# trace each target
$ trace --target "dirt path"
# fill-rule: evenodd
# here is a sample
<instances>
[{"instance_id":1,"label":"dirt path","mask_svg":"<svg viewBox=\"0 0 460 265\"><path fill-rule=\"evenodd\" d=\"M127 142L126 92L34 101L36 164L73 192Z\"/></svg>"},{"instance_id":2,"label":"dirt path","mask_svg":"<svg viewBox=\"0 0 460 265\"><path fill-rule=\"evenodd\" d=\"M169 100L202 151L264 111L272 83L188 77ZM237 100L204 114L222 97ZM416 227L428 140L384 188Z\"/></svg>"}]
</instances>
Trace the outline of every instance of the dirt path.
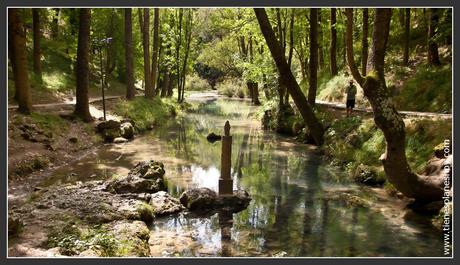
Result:
<instances>
[{"instance_id":1,"label":"dirt path","mask_svg":"<svg viewBox=\"0 0 460 265\"><path fill-rule=\"evenodd\" d=\"M424 117L431 118L448 119L452 119L452 114L437 113L429 112L405 111L397 111L401 114L406 118L420 118ZM218 98L219 96L216 91L209 91L205 92L195 93L188 96L189 99L207 99ZM68 101L60 103L56 103L40 104L33 105L33 108L53 108L58 107L71 106L75 104L75 99L71 100L73 101ZM345 104L336 102L330 102L318 100L315 103L321 106L337 109L341 109L345 110ZM371 108L358 108L353 109L358 112L373 113ZM95 98L90 98L89 101L90 104L102 101L102 97ZM122 98L125 96L108 96L104 99L109 100ZM9 105L7 109L16 109L19 107L16 105Z\"/></svg>"}]
</instances>

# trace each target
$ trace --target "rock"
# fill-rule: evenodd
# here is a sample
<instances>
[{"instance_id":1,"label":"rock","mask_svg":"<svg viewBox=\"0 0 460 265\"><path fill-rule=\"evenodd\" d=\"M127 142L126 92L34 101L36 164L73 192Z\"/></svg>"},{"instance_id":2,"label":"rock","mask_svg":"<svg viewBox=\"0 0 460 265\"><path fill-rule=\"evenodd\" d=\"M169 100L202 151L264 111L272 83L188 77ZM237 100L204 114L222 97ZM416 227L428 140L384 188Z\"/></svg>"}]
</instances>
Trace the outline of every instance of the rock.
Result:
<instances>
[{"instance_id":1,"label":"rock","mask_svg":"<svg viewBox=\"0 0 460 265\"><path fill-rule=\"evenodd\" d=\"M180 197L180 201L182 205L183 205L188 209L192 211L207 211L211 210L216 206L217 202L217 193L209 188L196 188L194 189L188 190L182 193Z\"/></svg>"},{"instance_id":2,"label":"rock","mask_svg":"<svg viewBox=\"0 0 460 265\"><path fill-rule=\"evenodd\" d=\"M151 160L138 163L128 174L129 175L110 181L107 187L109 191L120 193L153 193L164 190L166 189L163 178L165 172L164 170L164 166L162 163Z\"/></svg>"},{"instance_id":3,"label":"rock","mask_svg":"<svg viewBox=\"0 0 460 265\"><path fill-rule=\"evenodd\" d=\"M234 213L239 212L247 208L251 200L250 196L249 195L246 191L242 190L237 190L232 192L234 193L231 195L222 196L218 196L218 200L217 200L220 210Z\"/></svg>"},{"instance_id":4,"label":"rock","mask_svg":"<svg viewBox=\"0 0 460 265\"><path fill-rule=\"evenodd\" d=\"M82 257L101 257L101 255L100 251L97 251L97 250L93 248L89 248L89 249L83 251L77 256Z\"/></svg>"},{"instance_id":5,"label":"rock","mask_svg":"<svg viewBox=\"0 0 460 265\"><path fill-rule=\"evenodd\" d=\"M207 188L197 188L189 190L182 193L180 197L180 201L189 211L204 212L202 213L216 211L231 212L235 213L247 208L251 199L249 195L246 191L242 190L233 191L233 195L224 195L220 196L214 191Z\"/></svg>"},{"instance_id":6,"label":"rock","mask_svg":"<svg viewBox=\"0 0 460 265\"><path fill-rule=\"evenodd\" d=\"M212 143L216 142L217 141L221 140L221 135L216 135L215 133L211 132L211 133L207 135L207 140Z\"/></svg>"},{"instance_id":7,"label":"rock","mask_svg":"<svg viewBox=\"0 0 460 265\"><path fill-rule=\"evenodd\" d=\"M104 121L99 123L96 128L98 133L100 133L106 142L112 142L115 138L120 137L120 122L113 120L107 120L109 121Z\"/></svg>"},{"instance_id":8,"label":"rock","mask_svg":"<svg viewBox=\"0 0 460 265\"><path fill-rule=\"evenodd\" d=\"M145 223L140 221L126 221L116 221L106 225L110 233L114 235L118 242L117 245L117 249L121 249L124 251L120 254L125 257L148 257L150 254L148 241L150 237L150 231Z\"/></svg>"},{"instance_id":9,"label":"rock","mask_svg":"<svg viewBox=\"0 0 460 265\"><path fill-rule=\"evenodd\" d=\"M355 182L360 183L371 186L379 186L384 184L386 180L378 175L378 173L372 167L361 164L353 171L352 176Z\"/></svg>"},{"instance_id":10,"label":"rock","mask_svg":"<svg viewBox=\"0 0 460 265\"><path fill-rule=\"evenodd\" d=\"M24 225L22 221L19 217L12 214L9 214L8 217L8 237L13 237L19 234L22 230L24 226Z\"/></svg>"},{"instance_id":11,"label":"rock","mask_svg":"<svg viewBox=\"0 0 460 265\"><path fill-rule=\"evenodd\" d=\"M107 121L103 121L97 124L97 128L96 126L97 132L101 133L105 130L110 129L119 129L120 127L120 122L118 121L113 120L109 120Z\"/></svg>"},{"instance_id":12,"label":"rock","mask_svg":"<svg viewBox=\"0 0 460 265\"><path fill-rule=\"evenodd\" d=\"M167 214L171 214L184 210L185 208L186 207L182 206L179 200L173 197L164 191L160 191L151 195L150 204L153 208L153 213L157 216L165 215Z\"/></svg>"},{"instance_id":13,"label":"rock","mask_svg":"<svg viewBox=\"0 0 460 265\"><path fill-rule=\"evenodd\" d=\"M115 137L117 138L113 139L113 143L124 143L128 142L128 140L122 137Z\"/></svg>"},{"instance_id":14,"label":"rock","mask_svg":"<svg viewBox=\"0 0 460 265\"><path fill-rule=\"evenodd\" d=\"M123 138L129 139L133 139L134 137L134 126L129 122L125 122L120 125L120 133Z\"/></svg>"},{"instance_id":15,"label":"rock","mask_svg":"<svg viewBox=\"0 0 460 265\"><path fill-rule=\"evenodd\" d=\"M440 213L440 211L444 206L444 202L442 201L436 201L428 203L422 202L416 200L406 206L409 208L418 213L428 215L435 215Z\"/></svg>"},{"instance_id":16,"label":"rock","mask_svg":"<svg viewBox=\"0 0 460 265\"><path fill-rule=\"evenodd\" d=\"M72 137L67 140L72 143L77 143L78 142L78 138L76 137Z\"/></svg>"}]
</instances>

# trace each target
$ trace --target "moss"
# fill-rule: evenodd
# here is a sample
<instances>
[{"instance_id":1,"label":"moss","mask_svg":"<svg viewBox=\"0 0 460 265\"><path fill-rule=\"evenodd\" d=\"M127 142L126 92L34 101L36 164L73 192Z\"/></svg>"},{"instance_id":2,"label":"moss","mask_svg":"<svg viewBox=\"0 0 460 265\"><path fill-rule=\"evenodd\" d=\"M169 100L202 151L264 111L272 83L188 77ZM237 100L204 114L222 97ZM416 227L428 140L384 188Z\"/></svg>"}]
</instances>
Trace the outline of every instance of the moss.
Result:
<instances>
[{"instance_id":1,"label":"moss","mask_svg":"<svg viewBox=\"0 0 460 265\"><path fill-rule=\"evenodd\" d=\"M50 163L51 162L48 157L40 156L34 156L31 158L26 160L22 160L17 164L15 166L13 171L12 169L12 173L20 176L21 175L26 175L38 170L46 168Z\"/></svg>"},{"instance_id":2,"label":"moss","mask_svg":"<svg viewBox=\"0 0 460 265\"><path fill-rule=\"evenodd\" d=\"M150 222L153 220L154 212L154 208L150 204L143 202L139 204L138 204L136 208L136 212L137 211L139 215L141 220L145 222Z\"/></svg>"}]
</instances>

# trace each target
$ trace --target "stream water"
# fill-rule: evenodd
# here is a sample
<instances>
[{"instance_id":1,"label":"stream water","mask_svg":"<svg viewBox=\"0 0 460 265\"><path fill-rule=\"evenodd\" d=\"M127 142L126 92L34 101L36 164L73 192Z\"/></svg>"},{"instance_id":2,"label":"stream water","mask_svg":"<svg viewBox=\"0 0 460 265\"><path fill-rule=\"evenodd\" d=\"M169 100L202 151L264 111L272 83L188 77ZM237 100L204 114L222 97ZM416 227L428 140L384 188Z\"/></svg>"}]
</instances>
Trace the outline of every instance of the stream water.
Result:
<instances>
[{"instance_id":1,"label":"stream water","mask_svg":"<svg viewBox=\"0 0 460 265\"><path fill-rule=\"evenodd\" d=\"M210 98L194 101L195 111L178 120L172 120L160 127L125 144L107 145L85 158L69 166L55 171L42 185L109 178L116 174L125 174L139 161L152 159L164 162L169 192L177 198L188 187L207 187L217 191L220 166L221 142L209 143L205 136L211 132L221 134L226 120L230 121L233 138L232 153L232 173L235 188L245 189L253 197L248 209L235 214L224 216L198 217L182 214L156 219L151 226L151 253L155 256L277 256L335 257L362 256L368 257L391 256L442 256L442 234L434 231L424 222L404 220L400 223L391 221L380 212L374 209L352 206L343 200L331 199L329 195L346 190L361 191L361 187L346 180L344 173L324 162L312 146L297 143L291 139L260 129L260 123L252 117L256 110L245 101ZM362 189L366 196L372 196L368 190Z\"/></svg>"}]
</instances>

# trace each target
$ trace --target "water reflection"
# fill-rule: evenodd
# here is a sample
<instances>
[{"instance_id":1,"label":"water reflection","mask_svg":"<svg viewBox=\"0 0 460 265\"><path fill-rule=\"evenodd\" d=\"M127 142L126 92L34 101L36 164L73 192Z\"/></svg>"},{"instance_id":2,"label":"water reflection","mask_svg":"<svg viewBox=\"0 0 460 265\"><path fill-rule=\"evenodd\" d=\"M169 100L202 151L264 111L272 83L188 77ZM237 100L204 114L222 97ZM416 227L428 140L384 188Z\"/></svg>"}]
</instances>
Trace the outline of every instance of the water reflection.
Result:
<instances>
[{"instance_id":1,"label":"water reflection","mask_svg":"<svg viewBox=\"0 0 460 265\"><path fill-rule=\"evenodd\" d=\"M357 186L347 182L342 172L322 162L321 157L310 147L260 129L260 123L250 118L254 111L253 107L241 101L235 102L219 99L200 104L193 113L178 121L173 120L148 134L123 145L110 145L93 156L71 167L70 171L78 174L69 178L75 180L111 177L108 173L123 174L138 161L152 158L161 161L165 164L169 192L177 198L184 189L195 187L207 187L217 191L219 178L221 147L220 142L210 143L205 138L211 132L221 135L224 123L228 119L232 126L233 143L232 148L232 175L235 188L242 188L248 191L253 199L247 209L234 215L218 213L212 216L202 217L185 214L157 219L152 225L150 244L152 255L159 256L377 256L442 256L442 237L425 225L411 219L410 226L412 230L403 229L390 222L379 212L349 205L344 201L331 199L327 196L331 191L358 190ZM62 177L54 176L54 180L64 181ZM69 171L60 173L68 175Z\"/></svg>"}]
</instances>

